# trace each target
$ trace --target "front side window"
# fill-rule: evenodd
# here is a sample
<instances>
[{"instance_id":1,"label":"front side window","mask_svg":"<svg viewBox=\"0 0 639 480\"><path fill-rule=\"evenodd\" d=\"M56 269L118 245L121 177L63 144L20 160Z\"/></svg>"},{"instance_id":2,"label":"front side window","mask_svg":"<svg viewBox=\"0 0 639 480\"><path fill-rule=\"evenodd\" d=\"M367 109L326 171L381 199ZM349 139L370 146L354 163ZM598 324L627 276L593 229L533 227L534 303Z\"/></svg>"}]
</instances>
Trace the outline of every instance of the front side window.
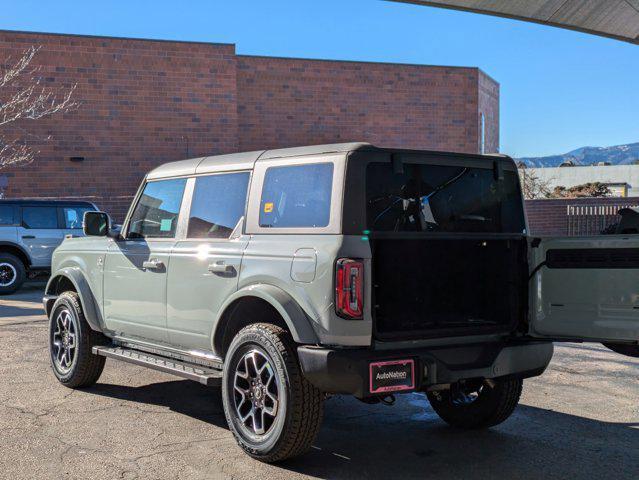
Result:
<instances>
[{"instance_id":1,"label":"front side window","mask_svg":"<svg viewBox=\"0 0 639 480\"><path fill-rule=\"evenodd\" d=\"M83 218L86 211L93 211L93 208L86 206L78 206L74 207L63 207L63 216L65 225L64 229L82 229Z\"/></svg>"},{"instance_id":2,"label":"front side window","mask_svg":"<svg viewBox=\"0 0 639 480\"><path fill-rule=\"evenodd\" d=\"M172 179L150 182L146 185L130 219L128 238L171 238L175 237L179 215L186 179Z\"/></svg>"},{"instance_id":3,"label":"front side window","mask_svg":"<svg viewBox=\"0 0 639 480\"><path fill-rule=\"evenodd\" d=\"M54 207L23 207L22 212L23 228L34 229L54 229L58 228L57 213L57 209Z\"/></svg>"},{"instance_id":4,"label":"front side window","mask_svg":"<svg viewBox=\"0 0 639 480\"><path fill-rule=\"evenodd\" d=\"M14 211L14 207L9 205L0 206L0 225L15 225Z\"/></svg>"},{"instance_id":5,"label":"front side window","mask_svg":"<svg viewBox=\"0 0 639 480\"><path fill-rule=\"evenodd\" d=\"M260 205L259 226L266 228L311 228L325 227L329 225L333 172L333 163L319 163L294 166L271 167L266 170Z\"/></svg>"},{"instance_id":6,"label":"front side window","mask_svg":"<svg viewBox=\"0 0 639 480\"><path fill-rule=\"evenodd\" d=\"M224 174L197 177L196 179L189 221L187 238L228 238L240 219L244 215L249 177L248 171L240 173Z\"/></svg>"}]
</instances>

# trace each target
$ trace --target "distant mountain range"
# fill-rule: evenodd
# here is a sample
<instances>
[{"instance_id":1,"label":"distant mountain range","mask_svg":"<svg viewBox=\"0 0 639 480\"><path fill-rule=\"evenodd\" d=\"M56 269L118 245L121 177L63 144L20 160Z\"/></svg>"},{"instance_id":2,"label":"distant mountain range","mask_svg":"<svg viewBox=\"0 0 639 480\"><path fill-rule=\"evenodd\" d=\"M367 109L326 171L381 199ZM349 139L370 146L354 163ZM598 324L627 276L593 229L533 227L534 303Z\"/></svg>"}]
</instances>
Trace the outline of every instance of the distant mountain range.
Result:
<instances>
[{"instance_id":1,"label":"distant mountain range","mask_svg":"<svg viewBox=\"0 0 639 480\"><path fill-rule=\"evenodd\" d=\"M596 164L600 162L607 162L613 165L622 165L631 164L639 160L639 143L630 144L608 147L583 147L572 151L562 155L556 155L541 157L527 157L516 159L516 162L523 162L529 167L559 167L562 163L570 161L576 165L589 165Z\"/></svg>"}]
</instances>

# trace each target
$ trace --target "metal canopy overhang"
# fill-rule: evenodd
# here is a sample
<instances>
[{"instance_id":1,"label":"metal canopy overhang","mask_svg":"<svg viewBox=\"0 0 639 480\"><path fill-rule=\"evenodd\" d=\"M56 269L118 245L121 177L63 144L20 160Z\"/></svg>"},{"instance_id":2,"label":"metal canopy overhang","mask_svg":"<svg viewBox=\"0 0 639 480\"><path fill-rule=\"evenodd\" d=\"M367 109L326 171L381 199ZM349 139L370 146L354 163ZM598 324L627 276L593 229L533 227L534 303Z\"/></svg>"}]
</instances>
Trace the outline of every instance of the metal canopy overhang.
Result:
<instances>
[{"instance_id":1,"label":"metal canopy overhang","mask_svg":"<svg viewBox=\"0 0 639 480\"><path fill-rule=\"evenodd\" d=\"M639 0L456 0L446 1L428 0L390 0L396 2L418 4L428 6L468 11L476 13L498 16L543 24L556 27L564 28L607 37L632 43L639 44Z\"/></svg>"}]
</instances>

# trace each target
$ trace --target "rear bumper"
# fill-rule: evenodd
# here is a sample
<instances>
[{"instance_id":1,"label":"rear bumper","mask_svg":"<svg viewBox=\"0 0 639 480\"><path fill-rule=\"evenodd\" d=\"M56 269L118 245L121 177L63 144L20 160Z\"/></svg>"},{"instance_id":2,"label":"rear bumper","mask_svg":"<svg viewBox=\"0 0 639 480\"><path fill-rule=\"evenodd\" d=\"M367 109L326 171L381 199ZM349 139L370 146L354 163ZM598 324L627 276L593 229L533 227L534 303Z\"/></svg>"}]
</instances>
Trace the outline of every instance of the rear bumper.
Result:
<instances>
[{"instance_id":1,"label":"rear bumper","mask_svg":"<svg viewBox=\"0 0 639 480\"><path fill-rule=\"evenodd\" d=\"M431 385L452 383L463 379L480 378L496 378L510 376L524 378L540 375L546 368L552 357L554 345L550 342L535 341L517 344L496 343L438 348L390 350L354 349L335 349L312 346L298 346L298 353L302 369L306 378L315 386L324 392L342 394L350 394L360 398L370 396L370 364L374 362L409 359L415 362L415 390L421 390Z\"/></svg>"}]
</instances>

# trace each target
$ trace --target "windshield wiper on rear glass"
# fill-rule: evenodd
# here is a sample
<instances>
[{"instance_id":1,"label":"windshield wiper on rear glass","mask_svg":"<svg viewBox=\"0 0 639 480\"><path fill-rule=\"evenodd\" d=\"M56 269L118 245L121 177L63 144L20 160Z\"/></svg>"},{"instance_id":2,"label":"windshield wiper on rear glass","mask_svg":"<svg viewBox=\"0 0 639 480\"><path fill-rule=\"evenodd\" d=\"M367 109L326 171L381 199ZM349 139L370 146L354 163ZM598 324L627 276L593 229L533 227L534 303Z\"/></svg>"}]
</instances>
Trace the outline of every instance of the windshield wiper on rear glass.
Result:
<instances>
[{"instance_id":1,"label":"windshield wiper on rear glass","mask_svg":"<svg viewBox=\"0 0 639 480\"><path fill-rule=\"evenodd\" d=\"M410 205L419 203L421 206L422 220L424 224L437 225L430 210L429 199L461 178L468 172L468 168L464 167L461 172L437 186L427 195L415 198L413 197L406 198L396 195L389 195L385 197L380 197L370 200L368 204L373 204L386 198L395 200L377 215L373 222L372 227L388 213L392 210L395 205L402 202L402 207L401 215L395 223L395 231L398 225L402 223L403 218L406 214ZM421 230L426 230L422 224ZM429 213L427 216L425 209Z\"/></svg>"}]
</instances>

